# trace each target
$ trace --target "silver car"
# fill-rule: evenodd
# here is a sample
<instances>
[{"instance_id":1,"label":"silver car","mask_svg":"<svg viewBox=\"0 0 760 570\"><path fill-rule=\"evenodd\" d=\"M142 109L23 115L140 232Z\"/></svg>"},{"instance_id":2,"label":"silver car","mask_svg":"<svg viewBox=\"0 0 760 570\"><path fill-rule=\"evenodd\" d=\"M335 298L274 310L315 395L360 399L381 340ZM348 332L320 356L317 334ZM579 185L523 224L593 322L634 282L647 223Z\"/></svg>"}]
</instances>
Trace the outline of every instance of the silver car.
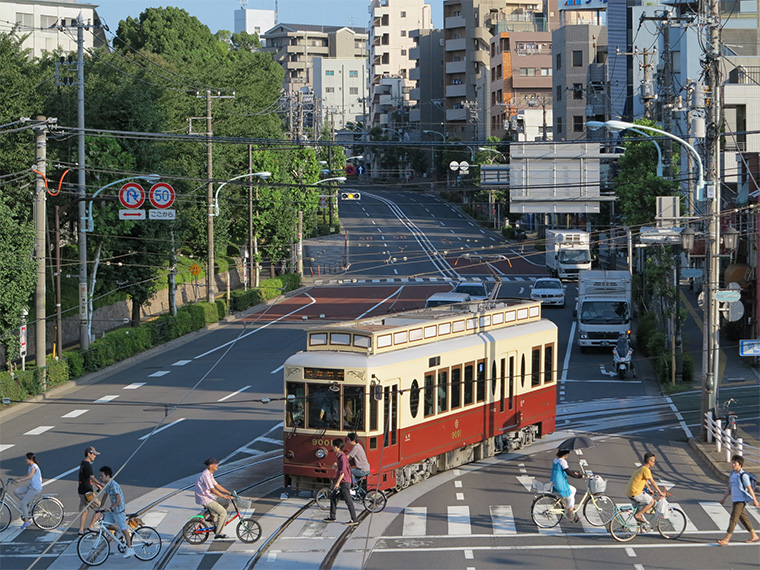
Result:
<instances>
[{"instance_id":1,"label":"silver car","mask_svg":"<svg viewBox=\"0 0 760 570\"><path fill-rule=\"evenodd\" d=\"M555 278L540 278L535 281L532 287L530 294L531 299L541 301L546 305L557 305L561 307L565 307L565 287L559 279Z\"/></svg>"},{"instance_id":2,"label":"silver car","mask_svg":"<svg viewBox=\"0 0 760 570\"><path fill-rule=\"evenodd\" d=\"M472 301L479 301L487 299L489 295L488 289L485 283L479 282L460 282L453 290L454 293L463 293L469 295Z\"/></svg>"}]
</instances>

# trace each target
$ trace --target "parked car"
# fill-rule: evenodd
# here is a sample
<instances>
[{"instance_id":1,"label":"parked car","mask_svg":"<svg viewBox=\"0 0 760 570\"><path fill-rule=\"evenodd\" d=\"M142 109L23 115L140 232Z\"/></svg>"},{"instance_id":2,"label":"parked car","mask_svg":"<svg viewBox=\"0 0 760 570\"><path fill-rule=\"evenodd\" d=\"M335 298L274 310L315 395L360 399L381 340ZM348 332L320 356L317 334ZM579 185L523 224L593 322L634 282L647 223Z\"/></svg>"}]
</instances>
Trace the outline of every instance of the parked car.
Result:
<instances>
[{"instance_id":1,"label":"parked car","mask_svg":"<svg viewBox=\"0 0 760 570\"><path fill-rule=\"evenodd\" d=\"M454 293L460 293L469 294L471 301L479 301L487 299L489 296L489 291L485 283L477 282L459 282L453 290Z\"/></svg>"},{"instance_id":2,"label":"parked car","mask_svg":"<svg viewBox=\"0 0 760 570\"><path fill-rule=\"evenodd\" d=\"M541 301L546 305L558 305L561 307L565 307L565 287L559 278L540 278L535 281L532 287L530 294L531 299Z\"/></svg>"},{"instance_id":3,"label":"parked car","mask_svg":"<svg viewBox=\"0 0 760 570\"><path fill-rule=\"evenodd\" d=\"M427 299L425 306L427 308L435 307L452 304L469 302L471 300L469 295L461 293L447 292L440 292L434 294Z\"/></svg>"}]
</instances>

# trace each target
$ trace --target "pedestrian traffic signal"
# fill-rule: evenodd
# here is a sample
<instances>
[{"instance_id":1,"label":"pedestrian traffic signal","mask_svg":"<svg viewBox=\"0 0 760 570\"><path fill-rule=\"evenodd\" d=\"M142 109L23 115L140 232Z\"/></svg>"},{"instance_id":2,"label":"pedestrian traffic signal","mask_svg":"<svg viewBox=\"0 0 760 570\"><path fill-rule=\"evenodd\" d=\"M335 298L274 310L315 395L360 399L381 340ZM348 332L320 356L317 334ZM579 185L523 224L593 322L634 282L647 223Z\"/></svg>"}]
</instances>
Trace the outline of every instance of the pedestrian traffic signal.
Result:
<instances>
[{"instance_id":1,"label":"pedestrian traffic signal","mask_svg":"<svg viewBox=\"0 0 760 570\"><path fill-rule=\"evenodd\" d=\"M358 192L342 192L340 196L341 200L360 200L362 195Z\"/></svg>"}]
</instances>

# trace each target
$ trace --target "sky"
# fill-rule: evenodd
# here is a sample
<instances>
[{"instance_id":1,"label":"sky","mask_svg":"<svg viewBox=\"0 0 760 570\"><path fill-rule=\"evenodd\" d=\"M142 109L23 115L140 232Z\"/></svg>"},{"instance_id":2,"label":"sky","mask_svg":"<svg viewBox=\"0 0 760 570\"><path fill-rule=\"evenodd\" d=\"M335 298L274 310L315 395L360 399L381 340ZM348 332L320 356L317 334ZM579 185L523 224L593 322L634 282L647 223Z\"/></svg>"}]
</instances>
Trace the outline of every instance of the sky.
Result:
<instances>
[{"instance_id":1,"label":"sky","mask_svg":"<svg viewBox=\"0 0 760 570\"><path fill-rule=\"evenodd\" d=\"M173 6L183 9L197 18L213 32L223 29L234 31L234 11L241 8L240 0L175 0L171 1L151 0L87 0L88 2L99 6L97 12L114 34L120 21L129 17L137 18L145 8ZM366 27L369 20L368 6L370 0L279 0L279 22L284 23L313 24ZM430 0L435 27L440 27L442 23L442 0ZM274 9L275 0L248 0L248 9Z\"/></svg>"}]
</instances>

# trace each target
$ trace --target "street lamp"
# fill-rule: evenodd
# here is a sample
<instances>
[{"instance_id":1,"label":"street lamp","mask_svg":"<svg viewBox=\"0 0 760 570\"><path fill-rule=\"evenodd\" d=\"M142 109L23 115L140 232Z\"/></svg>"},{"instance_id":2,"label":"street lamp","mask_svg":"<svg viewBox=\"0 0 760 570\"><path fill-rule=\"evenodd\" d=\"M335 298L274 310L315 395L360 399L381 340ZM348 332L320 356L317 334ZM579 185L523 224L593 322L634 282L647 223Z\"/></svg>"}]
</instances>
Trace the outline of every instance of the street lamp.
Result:
<instances>
[{"instance_id":1,"label":"street lamp","mask_svg":"<svg viewBox=\"0 0 760 570\"><path fill-rule=\"evenodd\" d=\"M478 147L478 150L481 151L494 153L500 155L504 160L505 158L504 154L497 150L489 147Z\"/></svg>"},{"instance_id":2,"label":"street lamp","mask_svg":"<svg viewBox=\"0 0 760 570\"><path fill-rule=\"evenodd\" d=\"M663 162L662 151L660 146L658 142L650 135L636 128L630 128L630 130L648 138L649 138L656 148L658 156L658 161L656 175L662 179L663 173Z\"/></svg>"},{"instance_id":3,"label":"street lamp","mask_svg":"<svg viewBox=\"0 0 760 570\"><path fill-rule=\"evenodd\" d=\"M298 216L298 223L297 236L298 240L297 263L297 273L303 277L303 212L299 209ZM322 179L309 185L314 186L330 182L344 182L348 179L342 175L338 177L334 177ZM332 225L333 194L331 190L330 195L330 204L329 204L331 216L330 225Z\"/></svg>"},{"instance_id":4,"label":"street lamp","mask_svg":"<svg viewBox=\"0 0 760 570\"><path fill-rule=\"evenodd\" d=\"M447 140L446 134L438 131L432 130L423 130L423 134L434 134L440 136L444 142ZM431 177L435 170L435 148L431 145Z\"/></svg>"}]
</instances>

